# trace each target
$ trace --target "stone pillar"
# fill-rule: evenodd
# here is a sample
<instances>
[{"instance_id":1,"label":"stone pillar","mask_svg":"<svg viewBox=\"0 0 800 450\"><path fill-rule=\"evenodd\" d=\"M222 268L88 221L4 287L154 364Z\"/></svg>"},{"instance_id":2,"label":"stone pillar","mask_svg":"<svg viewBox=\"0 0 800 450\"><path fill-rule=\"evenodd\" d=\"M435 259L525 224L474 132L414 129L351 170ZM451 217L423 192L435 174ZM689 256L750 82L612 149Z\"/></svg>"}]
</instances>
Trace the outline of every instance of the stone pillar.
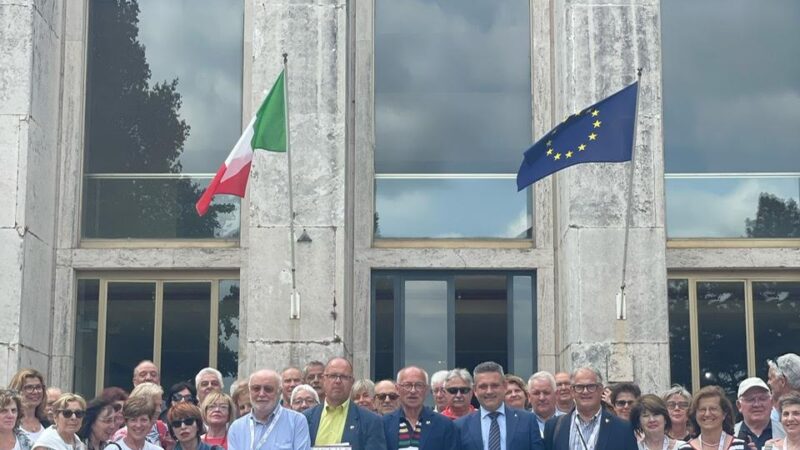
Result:
<instances>
[{"instance_id":1,"label":"stone pillar","mask_svg":"<svg viewBox=\"0 0 800 450\"><path fill-rule=\"evenodd\" d=\"M300 365L311 359L323 360L348 351L342 341L345 300L344 284L345 262L344 206L345 200L345 132L346 12L344 0L285 2L267 0L256 2L252 7L253 25L251 109L245 115L249 118L258 107L282 68L282 53L288 53L288 91L294 202L297 237L305 230L312 242L296 244L296 279L301 298L300 319L290 320L291 261L288 196L287 154L256 151L249 185L249 202L242 217L243 227L242 293L245 304L242 313L244 337L240 350L240 374L262 367L279 369L289 364Z\"/></svg>"},{"instance_id":2,"label":"stone pillar","mask_svg":"<svg viewBox=\"0 0 800 450\"><path fill-rule=\"evenodd\" d=\"M635 152L635 165L627 279L627 320L616 320L615 299L621 280L629 164L586 164L563 170L554 178L557 279L556 283L560 328L559 342L561 367L565 369L587 364L597 367L608 381L636 381L646 391L666 388L669 382L669 365L664 213L659 4L658 0L561 0L554 8L555 50L554 98L557 121L615 92L635 80L635 69L643 67Z\"/></svg>"},{"instance_id":3,"label":"stone pillar","mask_svg":"<svg viewBox=\"0 0 800 450\"><path fill-rule=\"evenodd\" d=\"M55 213L58 174L59 72L61 61L61 1L35 2L29 0L0 4L0 114L0 245L0 285L3 289L0 305L0 379L4 384L21 367L33 367L49 376L50 337L61 321L59 317L52 318Z\"/></svg>"}]
</instances>

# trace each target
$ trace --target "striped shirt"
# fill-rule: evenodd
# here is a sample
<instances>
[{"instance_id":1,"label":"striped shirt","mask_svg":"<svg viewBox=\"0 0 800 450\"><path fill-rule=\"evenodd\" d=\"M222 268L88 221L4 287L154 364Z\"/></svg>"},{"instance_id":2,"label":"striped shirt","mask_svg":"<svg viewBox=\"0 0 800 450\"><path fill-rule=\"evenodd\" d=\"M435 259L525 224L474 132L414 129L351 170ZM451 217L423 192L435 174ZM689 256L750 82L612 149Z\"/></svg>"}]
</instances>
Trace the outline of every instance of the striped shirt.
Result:
<instances>
[{"instance_id":1,"label":"striped shirt","mask_svg":"<svg viewBox=\"0 0 800 450\"><path fill-rule=\"evenodd\" d=\"M399 423L399 430L398 449L408 449L415 450L419 448L421 435L421 421L417 421L413 430L411 430L411 426L407 419L401 416Z\"/></svg>"}]
</instances>

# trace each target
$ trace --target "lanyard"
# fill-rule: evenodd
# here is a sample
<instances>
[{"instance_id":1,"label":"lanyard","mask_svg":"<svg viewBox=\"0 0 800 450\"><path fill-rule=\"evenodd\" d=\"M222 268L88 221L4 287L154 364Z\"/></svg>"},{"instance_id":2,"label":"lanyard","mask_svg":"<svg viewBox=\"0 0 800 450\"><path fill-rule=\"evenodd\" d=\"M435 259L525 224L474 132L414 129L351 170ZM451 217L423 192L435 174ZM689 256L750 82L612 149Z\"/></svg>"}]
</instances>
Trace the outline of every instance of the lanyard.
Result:
<instances>
[{"instance_id":1,"label":"lanyard","mask_svg":"<svg viewBox=\"0 0 800 450\"><path fill-rule=\"evenodd\" d=\"M277 423L283 408L279 405L276 405L276 410L273 415L272 420L266 431L257 444L255 442L255 417L251 416L249 423L250 430L251 444L251 450L257 450L263 445L264 445L276 424Z\"/></svg>"},{"instance_id":2,"label":"lanyard","mask_svg":"<svg viewBox=\"0 0 800 450\"><path fill-rule=\"evenodd\" d=\"M592 445L591 449L593 450L596 444L597 436L599 432L600 426L600 421L602 413L596 417L591 420L596 421L592 427L592 431L589 436L587 441L583 436L581 431L580 420L576 410L574 418L574 423L577 434L585 450L590 450L588 444L591 443Z\"/></svg>"}]
</instances>

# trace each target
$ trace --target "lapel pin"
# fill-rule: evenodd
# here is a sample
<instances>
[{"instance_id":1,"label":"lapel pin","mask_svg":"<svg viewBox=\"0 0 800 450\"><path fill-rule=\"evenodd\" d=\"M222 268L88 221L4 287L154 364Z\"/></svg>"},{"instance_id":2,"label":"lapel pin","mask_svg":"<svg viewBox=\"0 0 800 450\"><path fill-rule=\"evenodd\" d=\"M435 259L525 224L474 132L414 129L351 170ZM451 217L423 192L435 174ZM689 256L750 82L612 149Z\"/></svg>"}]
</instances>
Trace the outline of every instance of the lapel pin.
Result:
<instances>
[{"instance_id":1,"label":"lapel pin","mask_svg":"<svg viewBox=\"0 0 800 450\"><path fill-rule=\"evenodd\" d=\"M426 425L430 425L430 421L428 420L424 423L426 423Z\"/></svg>"},{"instance_id":2,"label":"lapel pin","mask_svg":"<svg viewBox=\"0 0 800 450\"><path fill-rule=\"evenodd\" d=\"M608 419L607 417L605 420L605 423L609 423L610 421L609 417Z\"/></svg>"},{"instance_id":3,"label":"lapel pin","mask_svg":"<svg viewBox=\"0 0 800 450\"><path fill-rule=\"evenodd\" d=\"M351 425L350 428L352 430L356 427L353 425Z\"/></svg>"}]
</instances>

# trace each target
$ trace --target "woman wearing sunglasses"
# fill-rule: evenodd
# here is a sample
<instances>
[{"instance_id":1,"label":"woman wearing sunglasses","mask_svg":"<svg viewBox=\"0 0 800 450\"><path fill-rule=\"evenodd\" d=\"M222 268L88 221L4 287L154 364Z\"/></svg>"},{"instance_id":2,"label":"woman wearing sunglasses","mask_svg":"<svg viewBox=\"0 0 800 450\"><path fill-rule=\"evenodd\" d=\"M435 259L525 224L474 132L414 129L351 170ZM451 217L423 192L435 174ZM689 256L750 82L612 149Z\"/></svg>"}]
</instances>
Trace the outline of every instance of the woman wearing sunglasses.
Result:
<instances>
[{"instance_id":1,"label":"woman wearing sunglasses","mask_svg":"<svg viewBox=\"0 0 800 450\"><path fill-rule=\"evenodd\" d=\"M89 402L86 409L86 413L81 427L77 434L87 447L87 450L102 450L108 442L113 434L116 430L115 423L115 415L114 404L103 400L98 397Z\"/></svg>"},{"instance_id":2,"label":"woman wearing sunglasses","mask_svg":"<svg viewBox=\"0 0 800 450\"><path fill-rule=\"evenodd\" d=\"M175 450L210 450L215 447L201 441L200 437L200 433L203 428L203 422L201 410L196 406L189 402L179 402L170 408L167 416L170 432L177 443Z\"/></svg>"},{"instance_id":3,"label":"woman wearing sunglasses","mask_svg":"<svg viewBox=\"0 0 800 450\"><path fill-rule=\"evenodd\" d=\"M160 414L159 419L165 422L168 420L168 412L171 407L181 402L189 402L197 405L196 395L196 391L193 385L185 381L183 381L173 385L169 390L167 395L168 407Z\"/></svg>"},{"instance_id":4,"label":"woman wearing sunglasses","mask_svg":"<svg viewBox=\"0 0 800 450\"><path fill-rule=\"evenodd\" d=\"M17 392L12 390L0 390L0 448L4 449L27 450L31 450L32 444L26 433L23 432L19 427L21 419L22 402Z\"/></svg>"},{"instance_id":5,"label":"woman wearing sunglasses","mask_svg":"<svg viewBox=\"0 0 800 450\"><path fill-rule=\"evenodd\" d=\"M66 450L84 450L84 446L77 435L77 433L81 427L85 413L86 403L84 399L76 394L66 393L61 396L53 405L55 424L45 430L33 445L33 449Z\"/></svg>"}]
</instances>

